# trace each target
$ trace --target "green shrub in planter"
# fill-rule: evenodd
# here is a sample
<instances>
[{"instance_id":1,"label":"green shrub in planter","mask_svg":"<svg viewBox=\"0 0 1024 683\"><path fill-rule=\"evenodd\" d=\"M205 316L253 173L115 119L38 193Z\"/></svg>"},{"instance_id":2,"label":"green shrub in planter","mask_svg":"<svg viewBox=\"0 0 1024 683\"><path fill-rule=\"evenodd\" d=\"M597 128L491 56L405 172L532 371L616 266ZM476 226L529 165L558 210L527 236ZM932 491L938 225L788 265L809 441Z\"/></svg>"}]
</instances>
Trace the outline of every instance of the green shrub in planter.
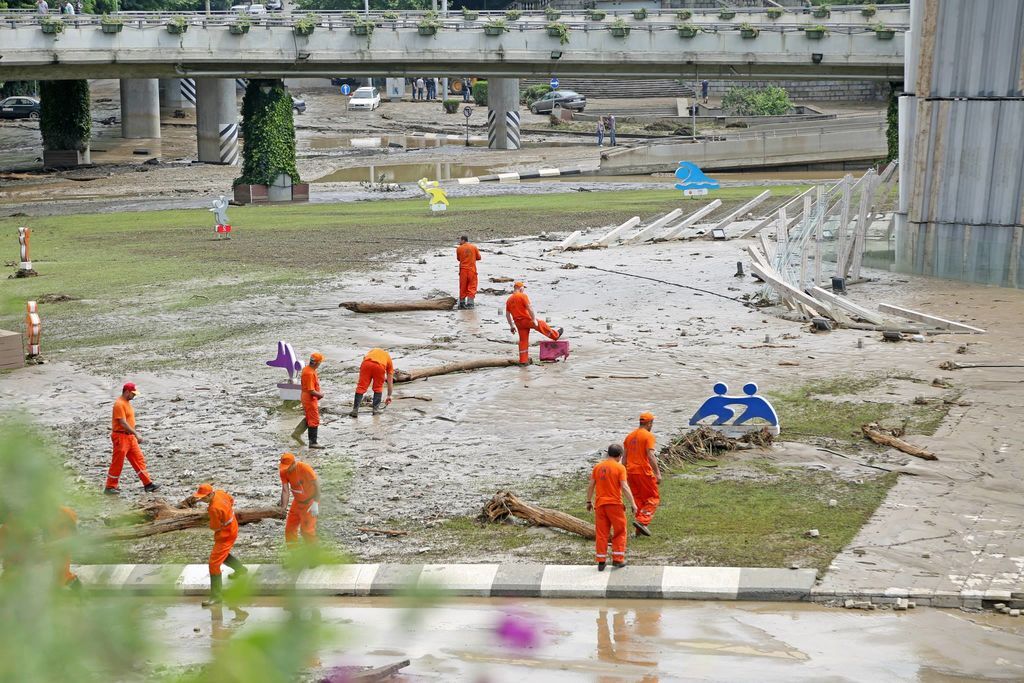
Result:
<instances>
[{"instance_id":1,"label":"green shrub in planter","mask_svg":"<svg viewBox=\"0 0 1024 683\"><path fill-rule=\"evenodd\" d=\"M688 10L682 10L677 12L676 13L676 17L678 21L685 22L692 18L692 11Z\"/></svg>"},{"instance_id":2,"label":"green shrub in planter","mask_svg":"<svg viewBox=\"0 0 1024 683\"><path fill-rule=\"evenodd\" d=\"M178 35L186 33L189 25L187 19L181 16L170 18L165 25L167 32L173 34Z\"/></svg>"},{"instance_id":3,"label":"green shrub in planter","mask_svg":"<svg viewBox=\"0 0 1024 683\"><path fill-rule=\"evenodd\" d=\"M444 110L447 114L453 114L457 112L460 104L462 103L458 100L452 99L445 99L442 103Z\"/></svg>"},{"instance_id":4,"label":"green shrub in planter","mask_svg":"<svg viewBox=\"0 0 1024 683\"><path fill-rule=\"evenodd\" d=\"M399 20L400 16L398 12L391 10L387 10L382 15L385 20L392 21Z\"/></svg>"},{"instance_id":5,"label":"green shrub in planter","mask_svg":"<svg viewBox=\"0 0 1024 683\"><path fill-rule=\"evenodd\" d=\"M569 29L566 24L559 22L552 22L546 26L548 36L559 38L559 42L563 45L569 43Z\"/></svg>"},{"instance_id":6,"label":"green shrub in planter","mask_svg":"<svg viewBox=\"0 0 1024 683\"><path fill-rule=\"evenodd\" d=\"M248 16L244 15L239 15L229 26L230 34L239 35L247 34L250 28L251 22Z\"/></svg>"},{"instance_id":7,"label":"green shrub in planter","mask_svg":"<svg viewBox=\"0 0 1024 683\"><path fill-rule=\"evenodd\" d=\"M555 21L561 17L561 12L551 7L547 7L544 11L546 19L550 22Z\"/></svg>"},{"instance_id":8,"label":"green shrub in planter","mask_svg":"<svg viewBox=\"0 0 1024 683\"><path fill-rule=\"evenodd\" d=\"M690 24L677 24L676 27L680 37L685 38L692 38L697 36L699 29L696 25Z\"/></svg>"},{"instance_id":9,"label":"green shrub in planter","mask_svg":"<svg viewBox=\"0 0 1024 683\"><path fill-rule=\"evenodd\" d=\"M505 17L510 21L518 21L522 15L522 11L516 9L512 9L505 12Z\"/></svg>"},{"instance_id":10,"label":"green shrub in planter","mask_svg":"<svg viewBox=\"0 0 1024 683\"><path fill-rule=\"evenodd\" d=\"M609 25L609 29L614 37L627 37L630 31L630 28L623 18L617 18Z\"/></svg>"},{"instance_id":11,"label":"green shrub in planter","mask_svg":"<svg viewBox=\"0 0 1024 683\"><path fill-rule=\"evenodd\" d=\"M308 36L313 33L319 20L318 16L314 14L309 14L296 21L293 25L293 34L301 36Z\"/></svg>"},{"instance_id":12,"label":"green shrub in planter","mask_svg":"<svg viewBox=\"0 0 1024 683\"><path fill-rule=\"evenodd\" d=\"M422 36L436 36L436 34L441 27L441 23L436 19L423 19L418 24L418 34Z\"/></svg>"},{"instance_id":13,"label":"green shrub in planter","mask_svg":"<svg viewBox=\"0 0 1024 683\"><path fill-rule=\"evenodd\" d=\"M879 23L872 26L872 29L875 33L877 39L884 40L892 40L895 35L895 30L888 27L881 23Z\"/></svg>"},{"instance_id":14,"label":"green shrub in planter","mask_svg":"<svg viewBox=\"0 0 1024 683\"><path fill-rule=\"evenodd\" d=\"M718 15L719 19L724 20L730 20L736 17L736 12L732 10L721 10Z\"/></svg>"},{"instance_id":15,"label":"green shrub in planter","mask_svg":"<svg viewBox=\"0 0 1024 683\"><path fill-rule=\"evenodd\" d=\"M473 84L472 91L472 96L475 103L479 106L487 106L488 100L488 84L486 80L479 80Z\"/></svg>"},{"instance_id":16,"label":"green shrub in planter","mask_svg":"<svg viewBox=\"0 0 1024 683\"><path fill-rule=\"evenodd\" d=\"M493 36L499 36L507 30L507 24L505 20L501 19L492 19L484 24L484 30L486 35Z\"/></svg>"},{"instance_id":17,"label":"green shrub in planter","mask_svg":"<svg viewBox=\"0 0 1024 683\"><path fill-rule=\"evenodd\" d=\"M804 30L805 36L810 39L820 39L824 38L827 32L827 28L822 25L811 25L805 27Z\"/></svg>"},{"instance_id":18,"label":"green shrub in planter","mask_svg":"<svg viewBox=\"0 0 1024 683\"><path fill-rule=\"evenodd\" d=\"M468 22L475 21L479 18L479 11L467 9L463 8L462 13L463 19Z\"/></svg>"},{"instance_id":19,"label":"green shrub in planter","mask_svg":"<svg viewBox=\"0 0 1024 683\"><path fill-rule=\"evenodd\" d=\"M101 29L103 33L112 34L119 33L123 28L124 22L118 17L111 17L108 15L104 15L101 18Z\"/></svg>"},{"instance_id":20,"label":"green shrub in planter","mask_svg":"<svg viewBox=\"0 0 1024 683\"><path fill-rule=\"evenodd\" d=\"M64 23L61 19L57 19L45 16L40 19L42 33L54 35L62 33L65 27Z\"/></svg>"},{"instance_id":21,"label":"green shrub in planter","mask_svg":"<svg viewBox=\"0 0 1024 683\"><path fill-rule=\"evenodd\" d=\"M641 8L635 9L632 12L634 19L638 20L638 21L646 19L648 16L648 12L646 8Z\"/></svg>"},{"instance_id":22,"label":"green shrub in planter","mask_svg":"<svg viewBox=\"0 0 1024 683\"><path fill-rule=\"evenodd\" d=\"M815 7L812 11L812 15L816 18L828 18L831 14L829 5L820 5L822 6Z\"/></svg>"},{"instance_id":23,"label":"green shrub in planter","mask_svg":"<svg viewBox=\"0 0 1024 683\"><path fill-rule=\"evenodd\" d=\"M755 38L759 35L759 31L760 30L748 23L745 22L740 25L740 33L742 38L747 39L751 39Z\"/></svg>"},{"instance_id":24,"label":"green shrub in planter","mask_svg":"<svg viewBox=\"0 0 1024 683\"><path fill-rule=\"evenodd\" d=\"M766 13L767 17L770 19L777 19L783 17L783 10L779 8L769 8Z\"/></svg>"},{"instance_id":25,"label":"green shrub in planter","mask_svg":"<svg viewBox=\"0 0 1024 683\"><path fill-rule=\"evenodd\" d=\"M877 12L877 6L873 4L869 4L861 7L861 14L866 17L874 16Z\"/></svg>"},{"instance_id":26,"label":"green shrub in planter","mask_svg":"<svg viewBox=\"0 0 1024 683\"><path fill-rule=\"evenodd\" d=\"M587 17L592 21L602 21L607 15L604 11L596 9L592 9L587 11Z\"/></svg>"},{"instance_id":27,"label":"green shrub in planter","mask_svg":"<svg viewBox=\"0 0 1024 683\"><path fill-rule=\"evenodd\" d=\"M375 26L374 22L370 20L361 18L356 20L351 29L352 35L363 36L369 36L373 33Z\"/></svg>"}]
</instances>

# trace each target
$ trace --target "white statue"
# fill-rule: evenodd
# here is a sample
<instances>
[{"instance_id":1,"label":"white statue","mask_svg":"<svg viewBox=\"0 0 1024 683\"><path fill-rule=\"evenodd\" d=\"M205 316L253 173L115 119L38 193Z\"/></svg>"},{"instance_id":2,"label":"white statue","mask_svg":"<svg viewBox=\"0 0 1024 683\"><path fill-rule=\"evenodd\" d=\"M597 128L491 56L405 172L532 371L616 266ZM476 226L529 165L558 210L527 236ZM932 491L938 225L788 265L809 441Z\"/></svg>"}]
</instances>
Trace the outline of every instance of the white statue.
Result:
<instances>
[{"instance_id":1,"label":"white statue","mask_svg":"<svg viewBox=\"0 0 1024 683\"><path fill-rule=\"evenodd\" d=\"M212 208L208 210L215 213L215 232L230 239L231 228L227 214L227 207L229 203L228 199L223 194L219 198L212 201Z\"/></svg>"}]
</instances>

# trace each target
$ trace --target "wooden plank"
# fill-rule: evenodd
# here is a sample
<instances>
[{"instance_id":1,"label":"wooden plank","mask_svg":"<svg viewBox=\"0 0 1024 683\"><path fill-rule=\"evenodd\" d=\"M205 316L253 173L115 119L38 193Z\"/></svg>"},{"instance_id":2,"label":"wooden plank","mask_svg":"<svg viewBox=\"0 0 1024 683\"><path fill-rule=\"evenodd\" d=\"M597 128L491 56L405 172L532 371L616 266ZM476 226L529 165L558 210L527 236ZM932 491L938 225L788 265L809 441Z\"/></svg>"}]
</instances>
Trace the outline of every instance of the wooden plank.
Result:
<instances>
[{"instance_id":1,"label":"wooden plank","mask_svg":"<svg viewBox=\"0 0 1024 683\"><path fill-rule=\"evenodd\" d=\"M851 255L848 261L849 274L855 279L860 277L860 271L867 230L867 225L872 197L875 177L873 171L869 171L862 179L859 211L857 224L851 251Z\"/></svg>"},{"instance_id":2,"label":"wooden plank","mask_svg":"<svg viewBox=\"0 0 1024 683\"><path fill-rule=\"evenodd\" d=\"M737 218L756 206L761 203L771 195L771 190L766 190L756 197L741 206L729 214L706 233L710 236L711 232L716 229L724 229Z\"/></svg>"},{"instance_id":3,"label":"wooden plank","mask_svg":"<svg viewBox=\"0 0 1024 683\"><path fill-rule=\"evenodd\" d=\"M764 228L775 220L774 215L770 215L763 221L739 235L738 238L744 238L751 237L758 233ZM783 203L778 209L778 211L788 210L794 205L801 201L804 196L814 192L813 187Z\"/></svg>"},{"instance_id":4,"label":"wooden plank","mask_svg":"<svg viewBox=\"0 0 1024 683\"><path fill-rule=\"evenodd\" d=\"M822 252L823 230L822 225L824 221L826 205L823 186L819 185L817 195L820 215L816 223L814 239L814 280L815 286L821 282L821 275L822 271L821 264Z\"/></svg>"},{"instance_id":5,"label":"wooden plank","mask_svg":"<svg viewBox=\"0 0 1024 683\"><path fill-rule=\"evenodd\" d=\"M683 213L682 209L676 209L655 220L648 225L643 227L638 233L625 239L624 243L629 244L644 241L652 238L655 231L659 230L677 218Z\"/></svg>"},{"instance_id":6,"label":"wooden plank","mask_svg":"<svg viewBox=\"0 0 1024 683\"><path fill-rule=\"evenodd\" d=\"M878 304L878 310L884 313L895 315L911 320L931 324L943 329L976 333L985 333L985 330L965 324L890 304L882 302Z\"/></svg>"},{"instance_id":7,"label":"wooden plank","mask_svg":"<svg viewBox=\"0 0 1024 683\"><path fill-rule=\"evenodd\" d=\"M603 246L607 246L618 240L623 233L639 224L640 220L639 216L634 216L609 232L599 239L596 243Z\"/></svg>"},{"instance_id":8,"label":"wooden plank","mask_svg":"<svg viewBox=\"0 0 1024 683\"><path fill-rule=\"evenodd\" d=\"M782 295L793 299L818 314L831 318L830 311L820 302L814 298L783 281L773 271L769 271L755 263L751 263L751 270L774 289Z\"/></svg>"},{"instance_id":9,"label":"wooden plank","mask_svg":"<svg viewBox=\"0 0 1024 683\"><path fill-rule=\"evenodd\" d=\"M842 195L840 213L840 219L837 244L837 263L836 272L841 275L845 270L845 265L847 241L847 233L849 226L849 216L851 196L852 175L848 174L843 179Z\"/></svg>"},{"instance_id":10,"label":"wooden plank","mask_svg":"<svg viewBox=\"0 0 1024 683\"><path fill-rule=\"evenodd\" d=\"M850 301L844 297L836 295L821 288L822 287L814 286L808 292L817 299L853 314L857 317L862 319L875 325L884 325L886 321L884 317L874 312L860 306Z\"/></svg>"},{"instance_id":11,"label":"wooden plank","mask_svg":"<svg viewBox=\"0 0 1024 683\"><path fill-rule=\"evenodd\" d=\"M709 214L722 205L720 198L715 200L701 208L668 230L660 239L665 240L670 240L675 239L686 229L691 226L698 220Z\"/></svg>"},{"instance_id":12,"label":"wooden plank","mask_svg":"<svg viewBox=\"0 0 1024 683\"><path fill-rule=\"evenodd\" d=\"M768 263L773 263L775 260L775 252L773 247L764 233L758 234L758 236L763 252L765 255Z\"/></svg>"},{"instance_id":13,"label":"wooden plank","mask_svg":"<svg viewBox=\"0 0 1024 683\"><path fill-rule=\"evenodd\" d=\"M563 251L573 246L576 246L581 240L583 233L580 229L572 233L555 248L562 251Z\"/></svg>"},{"instance_id":14,"label":"wooden plank","mask_svg":"<svg viewBox=\"0 0 1024 683\"><path fill-rule=\"evenodd\" d=\"M753 245L747 245L746 249L753 263L757 263L761 267L767 270L771 270L770 264L758 249Z\"/></svg>"}]
</instances>

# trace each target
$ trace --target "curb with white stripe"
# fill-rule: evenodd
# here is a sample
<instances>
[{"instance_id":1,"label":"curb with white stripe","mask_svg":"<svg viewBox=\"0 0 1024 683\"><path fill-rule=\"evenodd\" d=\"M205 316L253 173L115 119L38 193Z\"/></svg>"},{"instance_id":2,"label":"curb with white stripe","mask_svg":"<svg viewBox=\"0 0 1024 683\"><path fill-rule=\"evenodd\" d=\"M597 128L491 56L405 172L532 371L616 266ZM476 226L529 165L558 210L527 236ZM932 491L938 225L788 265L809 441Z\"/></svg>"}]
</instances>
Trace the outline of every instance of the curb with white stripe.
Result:
<instances>
[{"instance_id":1,"label":"curb with white stripe","mask_svg":"<svg viewBox=\"0 0 1024 683\"><path fill-rule=\"evenodd\" d=\"M547 168L541 168L536 170L520 172L504 172L490 175L462 178L458 178L457 183L462 185L471 184L478 184L484 182L497 182L501 183L552 177L581 175L594 172L598 169L587 169L577 168L569 169Z\"/></svg>"}]
</instances>

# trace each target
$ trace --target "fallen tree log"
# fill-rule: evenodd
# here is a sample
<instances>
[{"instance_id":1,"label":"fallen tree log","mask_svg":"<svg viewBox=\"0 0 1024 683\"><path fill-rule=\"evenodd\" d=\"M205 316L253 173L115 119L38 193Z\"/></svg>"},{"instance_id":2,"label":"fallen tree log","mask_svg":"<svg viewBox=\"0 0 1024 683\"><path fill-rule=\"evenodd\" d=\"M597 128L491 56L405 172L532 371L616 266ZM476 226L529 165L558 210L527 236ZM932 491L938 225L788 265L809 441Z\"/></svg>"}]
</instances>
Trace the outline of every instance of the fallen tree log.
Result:
<instances>
[{"instance_id":1,"label":"fallen tree log","mask_svg":"<svg viewBox=\"0 0 1024 683\"><path fill-rule=\"evenodd\" d=\"M496 493L492 499L486 503L483 509L483 515L488 521L495 522L505 519L510 515L523 519L534 525L561 529L593 540L596 534L594 525L590 523L563 512L532 505L523 501L511 492L502 490Z\"/></svg>"},{"instance_id":2,"label":"fallen tree log","mask_svg":"<svg viewBox=\"0 0 1024 683\"><path fill-rule=\"evenodd\" d=\"M136 539L186 529L208 526L209 518L206 508L194 507L195 501L191 497L174 506L161 499L148 502L139 509L113 520L114 524L127 522L127 526L118 526L93 535L95 541L104 542ZM236 509L235 516L241 526L266 519L284 519L287 512L285 508L275 507Z\"/></svg>"},{"instance_id":3,"label":"fallen tree log","mask_svg":"<svg viewBox=\"0 0 1024 683\"><path fill-rule=\"evenodd\" d=\"M384 302L365 302L353 301L340 303L338 306L359 313L372 313L435 310L452 310L456 304L456 299L452 297L437 298L408 301Z\"/></svg>"},{"instance_id":4,"label":"fallen tree log","mask_svg":"<svg viewBox=\"0 0 1024 683\"><path fill-rule=\"evenodd\" d=\"M425 368L420 370L403 371L399 369L395 369L394 382L399 383L410 382L422 378L467 371L486 368L505 367L518 365L518 360L514 358L489 358L469 361L463 361Z\"/></svg>"},{"instance_id":5,"label":"fallen tree log","mask_svg":"<svg viewBox=\"0 0 1024 683\"><path fill-rule=\"evenodd\" d=\"M863 425L861 429L865 436L875 443L891 447L913 456L927 460L938 460L938 457L933 453L924 449L909 443L893 435L880 430L876 424L872 423L873 424Z\"/></svg>"}]
</instances>

